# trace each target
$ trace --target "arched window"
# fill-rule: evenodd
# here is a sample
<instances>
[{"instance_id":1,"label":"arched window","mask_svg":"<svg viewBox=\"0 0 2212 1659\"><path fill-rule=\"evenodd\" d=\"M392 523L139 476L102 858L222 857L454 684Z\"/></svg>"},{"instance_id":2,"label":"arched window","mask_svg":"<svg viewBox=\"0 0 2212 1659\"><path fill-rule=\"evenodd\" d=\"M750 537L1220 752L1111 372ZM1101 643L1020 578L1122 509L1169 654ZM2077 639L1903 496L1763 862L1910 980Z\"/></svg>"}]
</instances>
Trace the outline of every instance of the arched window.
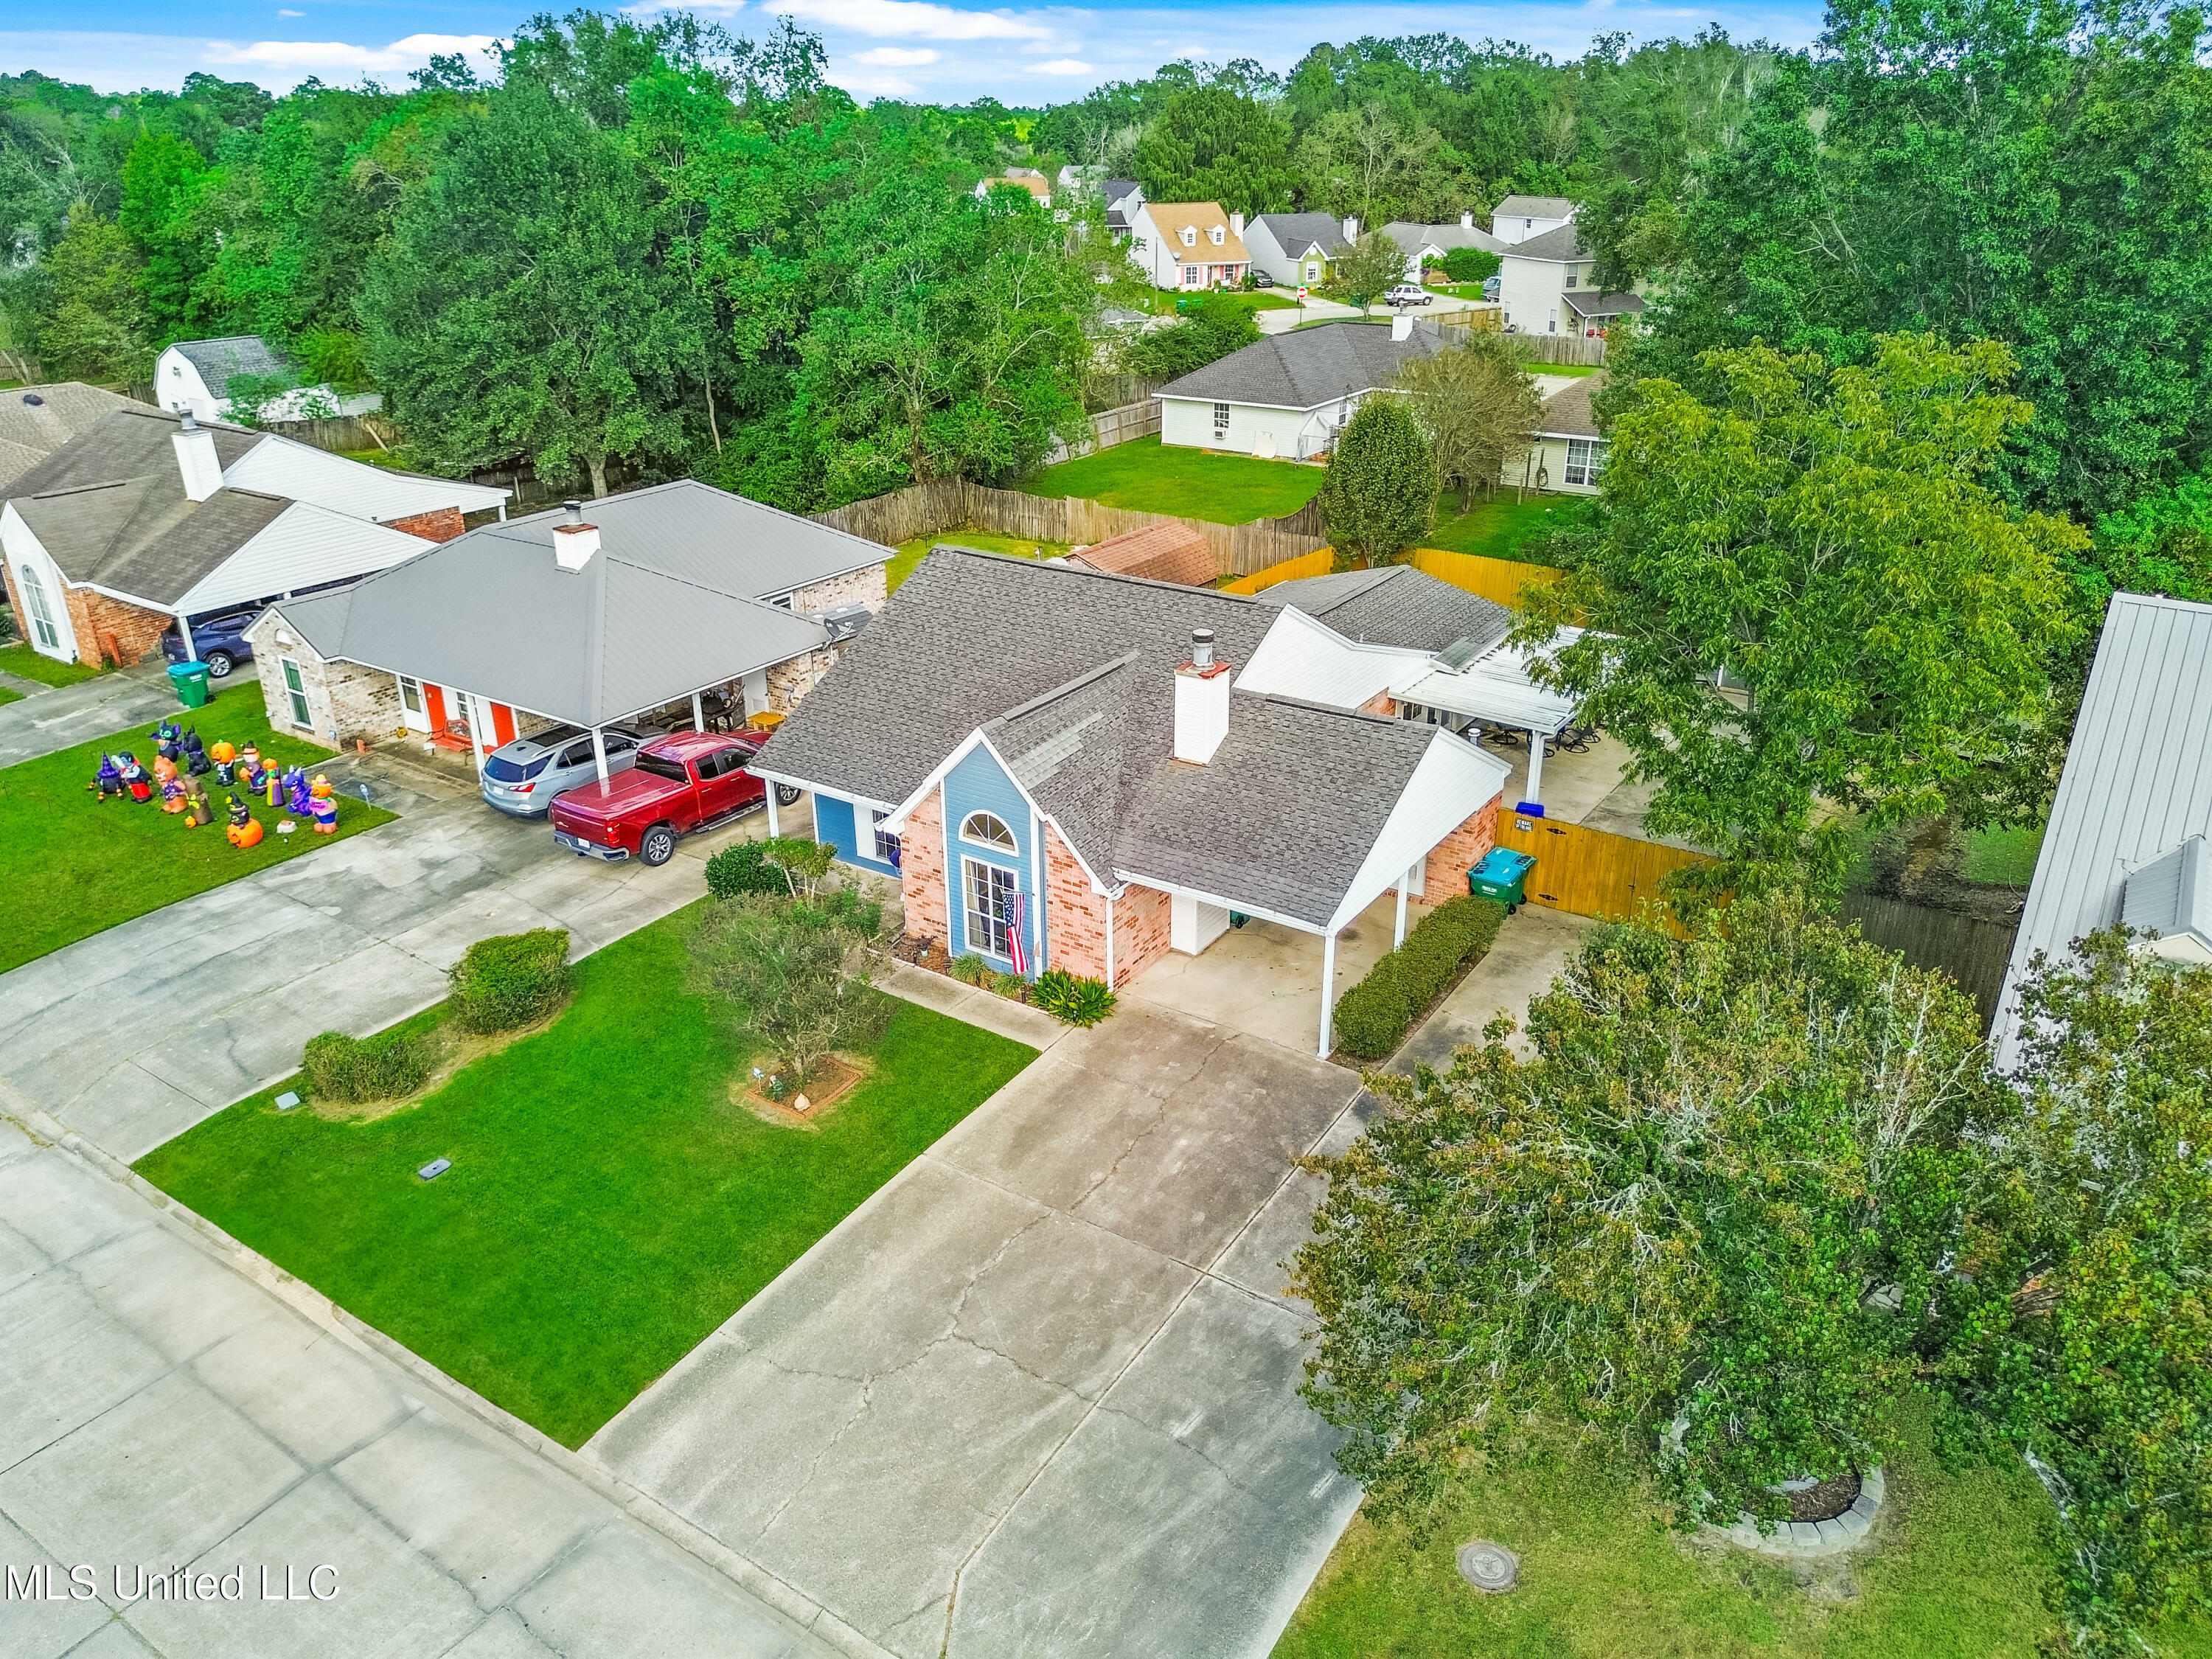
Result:
<instances>
[{"instance_id":1,"label":"arched window","mask_svg":"<svg viewBox=\"0 0 2212 1659\"><path fill-rule=\"evenodd\" d=\"M1002 820L989 812L979 811L969 815L962 824L960 834L963 840L1012 854L1018 852L1018 846L1012 831Z\"/></svg>"},{"instance_id":2,"label":"arched window","mask_svg":"<svg viewBox=\"0 0 2212 1659\"><path fill-rule=\"evenodd\" d=\"M44 585L37 570L27 563L18 566L18 574L31 615L34 643L46 649L58 649L59 646L58 634L53 621Z\"/></svg>"}]
</instances>

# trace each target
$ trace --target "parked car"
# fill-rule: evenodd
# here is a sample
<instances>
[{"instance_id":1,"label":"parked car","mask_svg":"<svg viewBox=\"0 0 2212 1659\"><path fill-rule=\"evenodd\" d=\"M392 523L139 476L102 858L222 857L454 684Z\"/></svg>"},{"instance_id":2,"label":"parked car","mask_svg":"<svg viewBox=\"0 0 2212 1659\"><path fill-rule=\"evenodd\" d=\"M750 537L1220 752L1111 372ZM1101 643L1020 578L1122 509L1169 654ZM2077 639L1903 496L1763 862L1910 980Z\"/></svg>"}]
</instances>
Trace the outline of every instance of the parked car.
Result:
<instances>
[{"instance_id":1,"label":"parked car","mask_svg":"<svg viewBox=\"0 0 2212 1659\"><path fill-rule=\"evenodd\" d=\"M1253 284L1255 289L1270 289L1275 286L1275 280L1268 271L1255 269L1252 273Z\"/></svg>"},{"instance_id":2,"label":"parked car","mask_svg":"<svg viewBox=\"0 0 2212 1659\"><path fill-rule=\"evenodd\" d=\"M206 665L212 679L227 678L238 663L252 659L253 651L243 635L246 629L265 610L265 605L257 604L250 607L193 619L192 635L197 658ZM187 660L181 635L173 625L162 635L161 643L165 656L172 664Z\"/></svg>"},{"instance_id":3,"label":"parked car","mask_svg":"<svg viewBox=\"0 0 2212 1659\"><path fill-rule=\"evenodd\" d=\"M763 802L766 787L746 767L766 739L765 734L744 732L728 734L682 732L653 740L638 750L632 768L603 782L596 777L554 798L551 817L556 843L580 855L614 862L635 857L651 867L666 864L680 836L720 825ZM785 805L797 800L799 790L781 785L776 799Z\"/></svg>"},{"instance_id":4,"label":"parked car","mask_svg":"<svg viewBox=\"0 0 2212 1659\"><path fill-rule=\"evenodd\" d=\"M1402 283L1391 288L1384 296L1385 303L1395 307L1414 306L1427 306L1432 303L1433 296L1428 290L1415 283Z\"/></svg>"},{"instance_id":5,"label":"parked car","mask_svg":"<svg viewBox=\"0 0 2212 1659\"><path fill-rule=\"evenodd\" d=\"M575 726L563 725L512 740L486 757L479 787L485 802L509 816L541 818L551 811L555 797L565 790L597 779L597 762L589 732ZM604 727L604 739L610 774L628 770L635 763L642 735L626 727Z\"/></svg>"}]
</instances>

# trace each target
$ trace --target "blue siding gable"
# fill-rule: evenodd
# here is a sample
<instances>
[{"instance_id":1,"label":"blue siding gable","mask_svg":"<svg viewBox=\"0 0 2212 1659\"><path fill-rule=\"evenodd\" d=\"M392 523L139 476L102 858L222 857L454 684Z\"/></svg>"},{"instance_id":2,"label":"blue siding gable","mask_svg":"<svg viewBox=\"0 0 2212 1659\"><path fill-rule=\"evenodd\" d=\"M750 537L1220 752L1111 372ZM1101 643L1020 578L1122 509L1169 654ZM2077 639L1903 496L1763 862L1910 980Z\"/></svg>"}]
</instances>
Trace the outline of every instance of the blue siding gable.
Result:
<instances>
[{"instance_id":1,"label":"blue siding gable","mask_svg":"<svg viewBox=\"0 0 2212 1659\"><path fill-rule=\"evenodd\" d=\"M840 860L872 872L896 878L898 873L892 866L874 857L872 808L817 792L815 795L815 838L834 845Z\"/></svg>"},{"instance_id":2,"label":"blue siding gable","mask_svg":"<svg viewBox=\"0 0 2212 1659\"><path fill-rule=\"evenodd\" d=\"M947 895L951 954L961 955L975 949L967 940L963 860L971 860L1015 871L1018 890L1028 896L1030 970L1033 975L1045 968L1046 944L1043 908L1036 901L1039 886L1034 860L1036 855L1028 802L988 750L979 744L947 773L943 787L945 825L947 842L947 878L952 890ZM999 817L1013 834L1018 850L1014 854L964 841L959 831L969 816L984 811Z\"/></svg>"}]
</instances>

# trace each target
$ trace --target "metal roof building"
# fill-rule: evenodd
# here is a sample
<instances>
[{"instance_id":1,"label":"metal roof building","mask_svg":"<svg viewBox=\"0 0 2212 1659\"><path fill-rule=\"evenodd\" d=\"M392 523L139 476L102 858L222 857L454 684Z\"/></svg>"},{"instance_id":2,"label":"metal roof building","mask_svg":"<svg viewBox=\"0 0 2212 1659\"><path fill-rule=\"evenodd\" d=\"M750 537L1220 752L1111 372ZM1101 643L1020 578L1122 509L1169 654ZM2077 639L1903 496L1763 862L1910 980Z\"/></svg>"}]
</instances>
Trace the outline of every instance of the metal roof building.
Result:
<instances>
[{"instance_id":1,"label":"metal roof building","mask_svg":"<svg viewBox=\"0 0 2212 1659\"><path fill-rule=\"evenodd\" d=\"M2018 987L2038 952L2063 958L2074 940L2117 922L2157 930L2161 937L2142 946L2179 961L2212 960L2212 938L2207 936L2204 838L2212 835L2212 605L2121 592L2110 603L2009 963L1993 1036L2000 1065L2014 1065L2019 1052Z\"/></svg>"}]
</instances>

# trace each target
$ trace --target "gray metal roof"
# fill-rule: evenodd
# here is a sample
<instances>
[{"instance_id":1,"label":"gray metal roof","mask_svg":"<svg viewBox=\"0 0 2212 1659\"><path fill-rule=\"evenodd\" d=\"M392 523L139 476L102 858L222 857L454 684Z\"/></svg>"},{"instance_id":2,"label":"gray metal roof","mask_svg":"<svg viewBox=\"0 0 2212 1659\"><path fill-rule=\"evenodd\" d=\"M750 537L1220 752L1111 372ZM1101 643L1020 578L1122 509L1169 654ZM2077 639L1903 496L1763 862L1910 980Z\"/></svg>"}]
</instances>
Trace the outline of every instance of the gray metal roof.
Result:
<instances>
[{"instance_id":1,"label":"gray metal roof","mask_svg":"<svg viewBox=\"0 0 2212 1659\"><path fill-rule=\"evenodd\" d=\"M1297 258L1316 246L1326 255L1330 255L1345 242L1342 221L1325 213L1310 212L1305 213L1272 213L1257 216L1255 222L1266 225L1271 236L1287 256Z\"/></svg>"},{"instance_id":2,"label":"gray metal roof","mask_svg":"<svg viewBox=\"0 0 2212 1659\"><path fill-rule=\"evenodd\" d=\"M1476 654L1503 639L1513 623L1510 611L1407 565L1345 572L1278 584L1258 594L1262 602L1285 605L1322 621L1340 635L1353 641L1437 653L1462 641L1470 642Z\"/></svg>"},{"instance_id":3,"label":"gray metal roof","mask_svg":"<svg viewBox=\"0 0 2212 1659\"><path fill-rule=\"evenodd\" d=\"M1234 695L1228 738L1206 767L1171 760L1175 667L1188 659L1193 628L1212 628L1222 660L1249 662L1278 610L1244 597L939 545L769 742L759 767L838 793L894 805L903 800L978 727L1098 875L1119 869L1243 901L1321 927L1335 910L1432 736L1426 727L1279 699Z\"/></svg>"},{"instance_id":4,"label":"gray metal roof","mask_svg":"<svg viewBox=\"0 0 2212 1659\"><path fill-rule=\"evenodd\" d=\"M2193 837L2212 835L2212 605L2122 592L2109 605L2010 960L1996 1030L2000 1062L2009 1066L2017 1057L2017 985L2037 951L2062 958L2074 940L2119 920L2131 874L2171 855Z\"/></svg>"},{"instance_id":5,"label":"gray metal roof","mask_svg":"<svg viewBox=\"0 0 2212 1659\"><path fill-rule=\"evenodd\" d=\"M1394 340L1389 327L1367 323L1342 323L1267 337L1161 387L1154 396L1238 403L1307 410L1393 384L1401 366L1411 357L1432 356L1444 349L1438 334L1416 325L1407 340Z\"/></svg>"},{"instance_id":6,"label":"gray metal roof","mask_svg":"<svg viewBox=\"0 0 2212 1659\"><path fill-rule=\"evenodd\" d=\"M1580 377L1545 400L1539 418L1539 433L1550 435L1599 437L1592 399L1605 383L1605 373L1601 371ZM1531 372L1541 374L1540 364Z\"/></svg>"},{"instance_id":7,"label":"gray metal roof","mask_svg":"<svg viewBox=\"0 0 2212 1659\"><path fill-rule=\"evenodd\" d=\"M293 374L297 367L290 358L270 347L266 341L254 335L175 343L173 348L193 366L210 392L220 398L227 394L230 378L238 375L267 377Z\"/></svg>"},{"instance_id":8,"label":"gray metal roof","mask_svg":"<svg viewBox=\"0 0 2212 1659\"><path fill-rule=\"evenodd\" d=\"M1631 293L1593 295L1587 290L1565 292L1563 296L1569 307L1584 318L1601 319L1642 313L1647 306L1642 296Z\"/></svg>"},{"instance_id":9,"label":"gray metal roof","mask_svg":"<svg viewBox=\"0 0 2212 1659\"><path fill-rule=\"evenodd\" d=\"M601 548L580 574L559 570L553 552L554 526L566 520L561 509L474 530L336 594L277 606L319 653L424 679L583 726L603 725L827 645L830 636L821 623L763 599L889 558L886 548L689 479L587 503L585 518L600 529Z\"/></svg>"},{"instance_id":10,"label":"gray metal roof","mask_svg":"<svg viewBox=\"0 0 2212 1659\"><path fill-rule=\"evenodd\" d=\"M100 388L71 381L13 389L0 393L0 494L9 491L15 480L45 457L88 430L112 410L129 406L133 400Z\"/></svg>"},{"instance_id":11,"label":"gray metal roof","mask_svg":"<svg viewBox=\"0 0 2212 1659\"><path fill-rule=\"evenodd\" d=\"M1576 224L1570 222L1523 240L1506 246L1501 251L1502 257L1565 263L1585 259L1592 257Z\"/></svg>"}]
</instances>

